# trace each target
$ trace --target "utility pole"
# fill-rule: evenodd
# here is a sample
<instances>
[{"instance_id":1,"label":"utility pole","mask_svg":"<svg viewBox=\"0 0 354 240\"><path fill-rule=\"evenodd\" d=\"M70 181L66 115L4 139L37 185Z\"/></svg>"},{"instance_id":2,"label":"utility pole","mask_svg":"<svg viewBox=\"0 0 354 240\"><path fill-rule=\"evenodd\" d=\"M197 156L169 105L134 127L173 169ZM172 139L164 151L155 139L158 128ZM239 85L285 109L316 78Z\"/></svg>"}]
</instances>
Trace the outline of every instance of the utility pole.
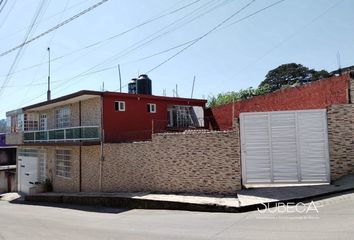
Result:
<instances>
[{"instance_id":1,"label":"utility pole","mask_svg":"<svg viewBox=\"0 0 354 240\"><path fill-rule=\"evenodd\" d=\"M122 86L121 81L121 77L120 64L118 64L118 71L119 75L120 89L119 87L120 91L121 93L122 91Z\"/></svg>"},{"instance_id":2,"label":"utility pole","mask_svg":"<svg viewBox=\"0 0 354 240\"><path fill-rule=\"evenodd\" d=\"M48 52L48 84L47 97L47 101L50 101L51 100L51 96L50 83L50 65L51 61L50 54L50 47L47 48Z\"/></svg>"},{"instance_id":3,"label":"utility pole","mask_svg":"<svg viewBox=\"0 0 354 240\"><path fill-rule=\"evenodd\" d=\"M197 76L194 76L193 81L191 94L191 98L193 98L194 88L196 77Z\"/></svg>"},{"instance_id":4,"label":"utility pole","mask_svg":"<svg viewBox=\"0 0 354 240\"><path fill-rule=\"evenodd\" d=\"M337 51L337 57L338 71L339 75L342 75L341 64L340 53L341 52Z\"/></svg>"}]
</instances>

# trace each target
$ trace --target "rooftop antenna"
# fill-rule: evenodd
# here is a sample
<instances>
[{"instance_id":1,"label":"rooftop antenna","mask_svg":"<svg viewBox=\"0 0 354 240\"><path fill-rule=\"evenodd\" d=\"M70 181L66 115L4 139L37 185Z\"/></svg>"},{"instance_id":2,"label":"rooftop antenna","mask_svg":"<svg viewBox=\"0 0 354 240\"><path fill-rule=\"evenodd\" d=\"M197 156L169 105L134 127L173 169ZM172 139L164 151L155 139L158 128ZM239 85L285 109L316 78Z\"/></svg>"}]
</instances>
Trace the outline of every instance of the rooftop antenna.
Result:
<instances>
[{"instance_id":1,"label":"rooftop antenna","mask_svg":"<svg viewBox=\"0 0 354 240\"><path fill-rule=\"evenodd\" d=\"M176 83L176 90L175 88L176 97L178 97L178 85Z\"/></svg>"},{"instance_id":2,"label":"rooftop antenna","mask_svg":"<svg viewBox=\"0 0 354 240\"><path fill-rule=\"evenodd\" d=\"M341 52L337 51L337 60L338 68L338 72L340 76L342 75L341 64L340 53Z\"/></svg>"},{"instance_id":3,"label":"rooftop antenna","mask_svg":"<svg viewBox=\"0 0 354 240\"><path fill-rule=\"evenodd\" d=\"M194 88L196 77L195 75L193 78L192 90L191 93L191 98L193 98Z\"/></svg>"},{"instance_id":4,"label":"rooftop antenna","mask_svg":"<svg viewBox=\"0 0 354 240\"><path fill-rule=\"evenodd\" d=\"M175 89L172 89L173 95L174 98L175 96Z\"/></svg>"},{"instance_id":5,"label":"rooftop antenna","mask_svg":"<svg viewBox=\"0 0 354 240\"><path fill-rule=\"evenodd\" d=\"M47 101L50 101L51 100L51 96L50 83L50 65L51 61L50 54L50 47L47 48L48 54L48 84L47 97Z\"/></svg>"},{"instance_id":6,"label":"rooftop antenna","mask_svg":"<svg viewBox=\"0 0 354 240\"><path fill-rule=\"evenodd\" d=\"M104 81L102 83L101 91L103 92L105 90Z\"/></svg>"},{"instance_id":7,"label":"rooftop antenna","mask_svg":"<svg viewBox=\"0 0 354 240\"><path fill-rule=\"evenodd\" d=\"M118 64L118 71L119 75L120 89L119 87L121 93L122 91L122 84L121 77L120 64Z\"/></svg>"}]
</instances>

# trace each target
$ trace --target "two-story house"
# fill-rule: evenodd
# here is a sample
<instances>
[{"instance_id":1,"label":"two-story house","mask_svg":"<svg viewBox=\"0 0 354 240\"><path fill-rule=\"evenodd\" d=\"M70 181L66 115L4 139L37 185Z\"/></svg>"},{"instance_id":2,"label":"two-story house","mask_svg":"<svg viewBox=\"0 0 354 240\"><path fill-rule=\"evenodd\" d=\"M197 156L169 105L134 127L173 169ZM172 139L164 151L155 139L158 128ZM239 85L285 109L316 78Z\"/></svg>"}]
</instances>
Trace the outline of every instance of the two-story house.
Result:
<instances>
[{"instance_id":1,"label":"two-story house","mask_svg":"<svg viewBox=\"0 0 354 240\"><path fill-rule=\"evenodd\" d=\"M16 146L7 145L6 142L5 137L6 139L6 134L4 133L0 133L0 193L16 191Z\"/></svg>"},{"instance_id":2,"label":"two-story house","mask_svg":"<svg viewBox=\"0 0 354 240\"><path fill-rule=\"evenodd\" d=\"M139 141L149 141L155 132L178 131L193 128L206 128L208 123L204 119L205 100L157 96L146 94L90 91L84 90L69 95L27 106L17 110L7 112L7 144L18 144L18 190L25 193L39 191L46 179L49 179L55 191L70 191L74 192L85 191L89 186L81 186L82 178L89 179L93 173L84 170L90 165L94 158L104 159L103 149L105 144ZM100 166L97 166L97 174L103 174L100 170Z\"/></svg>"}]
</instances>

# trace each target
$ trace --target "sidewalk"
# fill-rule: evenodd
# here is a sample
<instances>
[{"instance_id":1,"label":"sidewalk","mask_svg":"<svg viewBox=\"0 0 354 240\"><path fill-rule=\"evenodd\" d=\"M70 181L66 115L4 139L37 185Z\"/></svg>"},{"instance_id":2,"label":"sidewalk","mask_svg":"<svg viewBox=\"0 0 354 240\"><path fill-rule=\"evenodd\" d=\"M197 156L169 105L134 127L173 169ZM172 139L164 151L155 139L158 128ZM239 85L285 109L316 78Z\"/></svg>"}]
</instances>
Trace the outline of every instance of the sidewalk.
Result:
<instances>
[{"instance_id":1,"label":"sidewalk","mask_svg":"<svg viewBox=\"0 0 354 240\"><path fill-rule=\"evenodd\" d=\"M245 189L240 191L237 196L218 196L175 194L158 194L141 192L137 193L43 193L34 195L26 196L25 200L33 202L65 203L70 204L97 205L110 207L131 208L158 209L188 210L193 211L228 212L242 212L254 210L263 206L262 203L270 203L274 204L278 202L291 202L308 201L314 198L323 197L329 195L347 191L354 190L354 174L342 178L331 185L296 186L296 187L274 187L250 189Z\"/></svg>"}]
</instances>

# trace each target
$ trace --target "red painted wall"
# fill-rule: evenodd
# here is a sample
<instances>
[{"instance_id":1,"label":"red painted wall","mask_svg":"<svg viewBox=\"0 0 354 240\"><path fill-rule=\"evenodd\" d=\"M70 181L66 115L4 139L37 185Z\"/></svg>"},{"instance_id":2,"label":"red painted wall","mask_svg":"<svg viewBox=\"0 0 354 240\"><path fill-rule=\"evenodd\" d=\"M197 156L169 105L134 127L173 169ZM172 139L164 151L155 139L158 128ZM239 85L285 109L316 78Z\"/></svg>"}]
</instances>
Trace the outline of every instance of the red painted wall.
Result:
<instances>
[{"instance_id":1,"label":"red painted wall","mask_svg":"<svg viewBox=\"0 0 354 240\"><path fill-rule=\"evenodd\" d=\"M154 132L160 132L166 129L167 125L167 109L169 105L185 105L205 107L206 100L202 100L178 98L164 97L135 94L105 92L103 96L103 125L105 137L105 142L113 142L146 140L151 138L152 126L152 120L154 120ZM115 101L125 101L126 109L122 112L115 111L114 105ZM156 104L156 113L151 113L147 112L147 103L152 103Z\"/></svg>"},{"instance_id":2,"label":"red painted wall","mask_svg":"<svg viewBox=\"0 0 354 240\"><path fill-rule=\"evenodd\" d=\"M327 79L316 81L312 83L296 87L280 90L266 95L254 97L250 99L237 102L212 108L212 113L217 124L220 130L232 129L232 121L236 116L238 119L240 112L261 112L272 111L291 110L314 109L323 109L331 105L348 103L349 75L343 75L341 76L335 76ZM234 111L231 109L234 104Z\"/></svg>"}]
</instances>

